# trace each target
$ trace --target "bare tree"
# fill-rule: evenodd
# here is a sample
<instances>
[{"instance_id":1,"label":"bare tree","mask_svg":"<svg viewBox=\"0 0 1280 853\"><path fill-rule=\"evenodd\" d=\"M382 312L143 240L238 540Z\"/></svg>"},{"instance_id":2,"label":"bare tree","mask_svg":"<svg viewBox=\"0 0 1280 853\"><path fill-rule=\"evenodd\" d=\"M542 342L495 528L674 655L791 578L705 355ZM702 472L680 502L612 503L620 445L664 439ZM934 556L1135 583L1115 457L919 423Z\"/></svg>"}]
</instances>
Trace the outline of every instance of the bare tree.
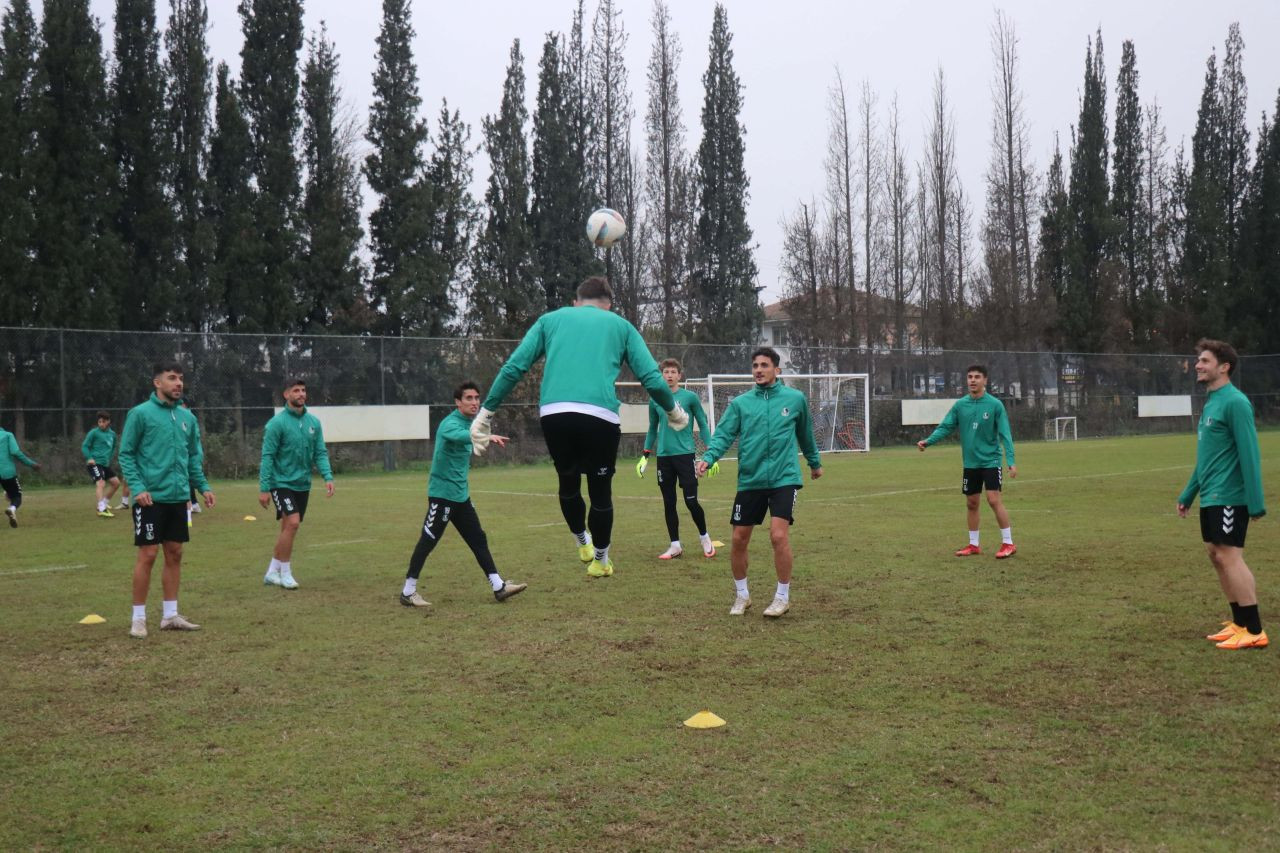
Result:
<instances>
[{"instance_id":1,"label":"bare tree","mask_svg":"<svg viewBox=\"0 0 1280 853\"><path fill-rule=\"evenodd\" d=\"M592 106L590 146L587 162L597 194L605 206L617 209L621 206L623 172L627 169L630 156L628 131L633 115L627 72L624 60L627 37L623 24L621 7L616 0L599 0L593 21L591 43L587 55L589 102ZM605 250L606 273L611 279L615 278L613 250ZM613 281L616 297L618 285L622 282Z\"/></svg>"},{"instance_id":2,"label":"bare tree","mask_svg":"<svg viewBox=\"0 0 1280 853\"><path fill-rule=\"evenodd\" d=\"M933 342L944 349L952 345L952 332L958 311L954 257L949 253L953 243L950 230L957 221L953 210L958 182L955 159L954 120L946 95L944 72L939 68L935 78L929 128L927 132L924 166L925 190L927 194L930 251L929 284L936 301L938 329Z\"/></svg>"},{"instance_id":3,"label":"bare tree","mask_svg":"<svg viewBox=\"0 0 1280 853\"><path fill-rule=\"evenodd\" d=\"M908 345L907 310L913 288L909 280L910 252L909 246L913 201L904 147L900 136L898 103L896 95L890 105L884 151L884 201L886 229L886 257L888 282L893 314L892 321L892 347L905 349Z\"/></svg>"},{"instance_id":4,"label":"bare tree","mask_svg":"<svg viewBox=\"0 0 1280 853\"><path fill-rule=\"evenodd\" d=\"M857 347L858 339L857 311L854 298L856 287L853 259L854 255L855 181L856 158L854 137L847 95L841 72L837 66L834 82L830 89L828 102L829 132L826 161L827 194L835 219L840 225L833 236L842 243L843 277L833 282L834 291L832 295L836 317L844 317L847 304L848 343Z\"/></svg>"},{"instance_id":5,"label":"bare tree","mask_svg":"<svg viewBox=\"0 0 1280 853\"><path fill-rule=\"evenodd\" d=\"M863 278L865 298L863 308L865 323L866 370L869 375L874 375L873 354L879 335L874 301L873 284L875 279L872 268L873 259L878 253L873 250L873 230L876 226L881 169L875 115L877 99L868 82L862 83L859 104L859 129L860 177L862 193L863 254L864 270Z\"/></svg>"}]
</instances>

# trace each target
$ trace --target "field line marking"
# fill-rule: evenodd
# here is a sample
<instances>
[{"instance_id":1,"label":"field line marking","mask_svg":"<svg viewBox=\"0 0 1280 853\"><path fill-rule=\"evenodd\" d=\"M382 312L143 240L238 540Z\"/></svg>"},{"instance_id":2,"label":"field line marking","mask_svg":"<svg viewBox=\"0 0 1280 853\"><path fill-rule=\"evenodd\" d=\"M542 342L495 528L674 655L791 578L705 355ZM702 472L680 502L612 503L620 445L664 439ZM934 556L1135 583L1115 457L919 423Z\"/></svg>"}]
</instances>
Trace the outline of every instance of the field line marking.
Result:
<instances>
[{"instance_id":1,"label":"field line marking","mask_svg":"<svg viewBox=\"0 0 1280 853\"><path fill-rule=\"evenodd\" d=\"M38 568L12 571L4 572L0 572L0 577L21 575L72 570L86 568L88 564L69 564L71 565L50 566Z\"/></svg>"},{"instance_id":2,"label":"field line marking","mask_svg":"<svg viewBox=\"0 0 1280 853\"><path fill-rule=\"evenodd\" d=\"M374 542L375 540L371 538L365 538L361 539L345 540L330 542L308 544L308 548L315 548L364 543Z\"/></svg>"}]
</instances>

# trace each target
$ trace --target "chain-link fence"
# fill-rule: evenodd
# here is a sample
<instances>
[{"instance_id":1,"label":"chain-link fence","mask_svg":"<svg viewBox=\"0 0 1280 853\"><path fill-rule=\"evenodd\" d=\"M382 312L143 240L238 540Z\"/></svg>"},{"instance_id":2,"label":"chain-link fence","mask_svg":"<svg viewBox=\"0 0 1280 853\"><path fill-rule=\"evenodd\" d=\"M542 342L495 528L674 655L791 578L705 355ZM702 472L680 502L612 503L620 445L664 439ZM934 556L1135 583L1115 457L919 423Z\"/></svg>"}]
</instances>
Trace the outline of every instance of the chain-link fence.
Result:
<instances>
[{"instance_id":1,"label":"chain-link fence","mask_svg":"<svg viewBox=\"0 0 1280 853\"><path fill-rule=\"evenodd\" d=\"M126 411L151 394L152 365L160 360L175 359L184 365L188 399L201 420L211 475L242 476L256 472L259 432L279 402L285 377L304 378L313 405L427 404L438 407L433 423L450 411L455 385L470 378L486 386L517 342L510 340L125 332L15 328L0 328L0 425L14 432L26 451L48 465L51 475L80 470L79 443L98 410L111 411L118 431ZM901 426L901 399L959 397L964 391L965 368L976 361L989 367L991 391L1007 403L1016 439L1042 439L1047 419L1074 415L1080 436L1192 430L1191 418L1137 418L1139 395L1190 395L1199 400L1191 355L1101 355L954 351L916 352L792 348L783 353L791 372L867 372L872 378L872 446L916 441L922 428ZM751 346L651 343L655 356L680 358L689 377L748 372ZM1244 356L1233 380L1253 399L1260 423L1280 423L1280 355ZM504 404L502 430L516 437L519 450L506 459L537 459L543 451L537 424L537 367ZM349 464L418 460L430 455L423 442L405 442L396 447L342 445L335 458Z\"/></svg>"}]
</instances>

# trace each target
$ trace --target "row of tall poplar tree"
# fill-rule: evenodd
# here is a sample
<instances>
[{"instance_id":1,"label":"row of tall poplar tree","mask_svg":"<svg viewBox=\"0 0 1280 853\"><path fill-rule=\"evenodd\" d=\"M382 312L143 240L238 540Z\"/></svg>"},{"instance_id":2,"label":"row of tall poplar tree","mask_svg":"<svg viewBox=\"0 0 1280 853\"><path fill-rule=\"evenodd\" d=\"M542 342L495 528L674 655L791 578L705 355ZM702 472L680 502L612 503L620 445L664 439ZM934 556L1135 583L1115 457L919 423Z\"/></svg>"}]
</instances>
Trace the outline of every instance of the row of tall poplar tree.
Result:
<instances>
[{"instance_id":1,"label":"row of tall poplar tree","mask_svg":"<svg viewBox=\"0 0 1280 853\"><path fill-rule=\"evenodd\" d=\"M675 81L682 51L664 1L655 2L643 154L630 137L634 114L623 51L628 36L616 0L600 0L591 18L578 0L568 31L547 34L538 62L535 113L528 116L523 49L515 40L497 111L482 121L480 150L471 142L471 128L445 100L432 126L422 117L409 0L383 0L372 105L363 123L345 106L337 82L339 58L325 30L304 34L302 0L239 0L243 40L238 79L208 53L206 0L172 0L166 29L158 29L155 0L116 0L110 64L86 0L46 0L38 23L27 0L9 0L0 23L0 325L110 329L519 336L539 313L568 303L579 280L598 271L612 277L619 310L639 325L656 325L671 339L748 342L760 321L743 160L742 98L725 8L716 5L703 84L702 141L690 156ZM609 252L596 252L582 233L586 213L602 204L620 210L632 226L631 236ZM483 151L491 169L483 199L472 197L473 157ZM374 203L365 231L361 209L365 183Z\"/></svg>"},{"instance_id":2,"label":"row of tall poplar tree","mask_svg":"<svg viewBox=\"0 0 1280 853\"><path fill-rule=\"evenodd\" d=\"M783 219L784 241L781 268L792 341L820 364L829 346L1096 352L1182 352L1200 336L1226 337L1253 353L1280 353L1280 108L1280 94L1270 117L1264 110L1251 148L1242 37L1237 24L1229 28L1222 57L1210 53L1191 146L1170 147L1158 102L1142 103L1136 46L1125 40L1114 90L1115 108L1109 126L1102 32L1087 42L1078 117L1071 127L1067 153L1056 143L1045 172L1034 165L1019 69L1019 40L1012 20L998 11L989 36L993 61L991 147L984 206L980 211L957 177L954 118L942 69L937 72L921 158L910 163L895 96L884 110L867 82L852 93L838 70L830 88L825 188Z\"/></svg>"}]
</instances>

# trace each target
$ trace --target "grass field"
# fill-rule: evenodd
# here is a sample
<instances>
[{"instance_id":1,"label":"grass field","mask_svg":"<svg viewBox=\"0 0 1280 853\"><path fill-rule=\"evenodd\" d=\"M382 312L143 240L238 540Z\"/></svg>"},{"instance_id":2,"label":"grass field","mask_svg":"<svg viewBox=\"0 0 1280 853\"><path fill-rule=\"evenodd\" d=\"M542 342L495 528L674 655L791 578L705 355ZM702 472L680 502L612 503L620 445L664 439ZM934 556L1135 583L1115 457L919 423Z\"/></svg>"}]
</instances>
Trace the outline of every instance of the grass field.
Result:
<instances>
[{"instance_id":1,"label":"grass field","mask_svg":"<svg viewBox=\"0 0 1280 853\"><path fill-rule=\"evenodd\" d=\"M335 848L339 849L642 848L1276 849L1280 833L1280 649L1224 653L1200 638L1228 614L1192 520L1173 513L1195 451L1192 435L1021 445L1018 480L1005 482L1019 555L996 563L997 531L983 506L983 557L957 560L950 553L966 541L957 446L826 457L826 476L802 491L793 540L797 556L790 614L774 622L760 616L774 589L766 534L752 542L752 609L744 619L726 615L734 596L727 555L657 562L666 540L656 483L619 466L613 578L588 580L560 520L550 467L486 468L473 475L473 495L504 576L531 584L527 593L499 606L458 535L452 531L428 562L421 591L435 605L429 616L397 605L397 594L425 507L424 473L341 477L332 501L315 492L295 553L296 593L261 585L276 526L256 504L256 482L215 483L219 505L198 518L186 556L181 610L205 628L198 634L159 633L159 569L149 604L152 637L129 639L130 520L95 518L90 487L29 491L18 531L0 527L0 636L5 650L0 708L0 846L7 848ZM1247 557L1259 579L1263 618L1280 632L1279 433L1264 433L1261 446L1272 516L1250 528ZM714 537L727 541L735 467L702 487ZM729 720L723 729L694 732L679 723L704 707ZM106 616L106 625L77 625L90 612ZM696 546L695 533L682 513L684 540Z\"/></svg>"}]
</instances>

